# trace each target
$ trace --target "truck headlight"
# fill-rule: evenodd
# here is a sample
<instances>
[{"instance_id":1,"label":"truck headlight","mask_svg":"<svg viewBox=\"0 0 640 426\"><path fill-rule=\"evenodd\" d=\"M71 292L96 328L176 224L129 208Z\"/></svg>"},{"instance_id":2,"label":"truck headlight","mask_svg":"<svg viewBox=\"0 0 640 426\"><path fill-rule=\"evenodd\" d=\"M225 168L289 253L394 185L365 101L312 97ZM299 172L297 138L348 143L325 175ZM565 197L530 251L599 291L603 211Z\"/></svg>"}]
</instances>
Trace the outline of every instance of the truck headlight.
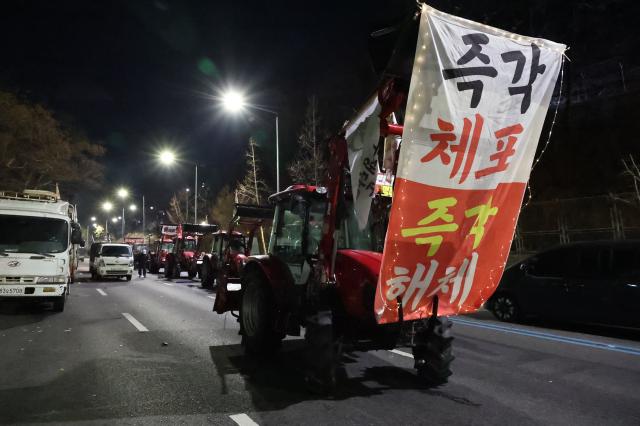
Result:
<instances>
[{"instance_id":1,"label":"truck headlight","mask_svg":"<svg viewBox=\"0 0 640 426\"><path fill-rule=\"evenodd\" d=\"M58 275L54 276L43 276L37 277L37 282L38 284L59 283L65 283L66 281L66 276L62 275Z\"/></svg>"},{"instance_id":2,"label":"truck headlight","mask_svg":"<svg viewBox=\"0 0 640 426\"><path fill-rule=\"evenodd\" d=\"M133 260L130 260L129 263L129 267L133 267L134 265L134 264Z\"/></svg>"},{"instance_id":3,"label":"truck headlight","mask_svg":"<svg viewBox=\"0 0 640 426\"><path fill-rule=\"evenodd\" d=\"M100 259L98 263L98 266L101 267L105 267L105 263L104 259Z\"/></svg>"}]
</instances>

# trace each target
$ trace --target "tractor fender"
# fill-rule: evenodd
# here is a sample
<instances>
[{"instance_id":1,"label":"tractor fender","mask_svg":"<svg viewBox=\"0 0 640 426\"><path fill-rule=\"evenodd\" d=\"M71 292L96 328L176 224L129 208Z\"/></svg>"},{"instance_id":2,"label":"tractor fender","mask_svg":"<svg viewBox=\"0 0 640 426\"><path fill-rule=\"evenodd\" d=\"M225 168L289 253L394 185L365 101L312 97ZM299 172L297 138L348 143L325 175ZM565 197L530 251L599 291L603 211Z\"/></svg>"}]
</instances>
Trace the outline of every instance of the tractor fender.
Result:
<instances>
[{"instance_id":1,"label":"tractor fender","mask_svg":"<svg viewBox=\"0 0 640 426\"><path fill-rule=\"evenodd\" d=\"M277 257L269 255L257 255L248 257L242 272L242 278L251 273L260 273L271 288L273 292L275 300L279 308L286 306L288 301L287 292L294 287L294 279L286 264L282 260Z\"/></svg>"},{"instance_id":2,"label":"tractor fender","mask_svg":"<svg viewBox=\"0 0 640 426\"><path fill-rule=\"evenodd\" d=\"M337 293L346 312L351 317L367 321L371 321L375 323L374 308L375 293L383 254L362 250L339 250L336 259L336 271Z\"/></svg>"}]
</instances>

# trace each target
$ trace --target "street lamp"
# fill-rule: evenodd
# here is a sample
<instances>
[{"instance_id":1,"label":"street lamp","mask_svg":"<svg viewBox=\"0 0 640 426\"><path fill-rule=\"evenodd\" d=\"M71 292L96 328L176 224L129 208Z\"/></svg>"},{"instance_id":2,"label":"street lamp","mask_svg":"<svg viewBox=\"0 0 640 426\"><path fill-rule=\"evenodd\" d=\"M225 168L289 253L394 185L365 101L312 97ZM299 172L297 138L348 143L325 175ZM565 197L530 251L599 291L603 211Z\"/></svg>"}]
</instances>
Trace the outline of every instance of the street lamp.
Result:
<instances>
[{"instance_id":1,"label":"street lamp","mask_svg":"<svg viewBox=\"0 0 640 426\"><path fill-rule=\"evenodd\" d=\"M177 162L177 158L174 152L167 149L165 149L158 154L158 158L161 164L167 166L171 166ZM194 223L197 223L198 197L198 165L196 162L184 161L194 165L195 169L194 190ZM188 193L187 196L187 220L188 222ZM189 193L189 187L185 190Z\"/></svg>"},{"instance_id":2,"label":"street lamp","mask_svg":"<svg viewBox=\"0 0 640 426\"><path fill-rule=\"evenodd\" d=\"M280 191L279 140L279 117L278 112L265 108L264 107L246 102L244 94L236 90L229 89L219 98L224 109L233 114L235 114L240 112L247 108L255 109L261 111L269 113L275 116L276 149L276 180L277 192Z\"/></svg>"}]
</instances>

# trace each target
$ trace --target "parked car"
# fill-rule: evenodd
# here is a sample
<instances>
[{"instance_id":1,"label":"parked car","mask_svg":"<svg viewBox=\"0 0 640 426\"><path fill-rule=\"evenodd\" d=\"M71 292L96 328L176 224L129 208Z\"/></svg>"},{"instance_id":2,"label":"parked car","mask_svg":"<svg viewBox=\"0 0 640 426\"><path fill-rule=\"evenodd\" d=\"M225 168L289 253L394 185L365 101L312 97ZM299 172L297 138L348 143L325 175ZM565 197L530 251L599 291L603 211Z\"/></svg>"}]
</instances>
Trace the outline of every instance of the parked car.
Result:
<instances>
[{"instance_id":1,"label":"parked car","mask_svg":"<svg viewBox=\"0 0 640 426\"><path fill-rule=\"evenodd\" d=\"M496 292L488 301L487 308L501 321L517 321L531 316L584 323L593 323L640 328L640 252L640 241L596 241L569 244L544 251L515 264L506 270Z\"/></svg>"},{"instance_id":2,"label":"parked car","mask_svg":"<svg viewBox=\"0 0 640 426\"><path fill-rule=\"evenodd\" d=\"M95 253L95 255L92 259L90 268L93 280L101 280L108 277L125 278L129 281L132 277L134 262L132 247L127 244L102 243L94 248L92 245L92 254Z\"/></svg>"}]
</instances>

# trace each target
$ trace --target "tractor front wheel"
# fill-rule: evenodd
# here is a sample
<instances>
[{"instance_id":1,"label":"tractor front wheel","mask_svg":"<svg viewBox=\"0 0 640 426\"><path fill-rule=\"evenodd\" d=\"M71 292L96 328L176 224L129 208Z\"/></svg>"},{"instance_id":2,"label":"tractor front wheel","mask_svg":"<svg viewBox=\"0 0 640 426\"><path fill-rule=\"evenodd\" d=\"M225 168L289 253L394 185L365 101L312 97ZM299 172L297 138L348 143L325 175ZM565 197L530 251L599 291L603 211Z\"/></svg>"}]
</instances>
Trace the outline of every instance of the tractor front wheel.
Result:
<instances>
[{"instance_id":1,"label":"tractor front wheel","mask_svg":"<svg viewBox=\"0 0 640 426\"><path fill-rule=\"evenodd\" d=\"M276 332L274 328L276 307L272 292L267 283L260 274L254 273L249 273L243 281L245 287L242 299L240 313L240 323L242 334L242 343L247 354L264 356L272 354L279 349L283 336Z\"/></svg>"},{"instance_id":2,"label":"tractor front wheel","mask_svg":"<svg viewBox=\"0 0 640 426\"><path fill-rule=\"evenodd\" d=\"M452 373L451 368L451 364L454 359L452 352L452 344L453 338L451 334L452 321L448 318L444 317L433 317L428 320L425 328L417 332L415 338L415 345L413 348L413 353L416 367L419 376L426 381L429 386L437 386L446 383L449 377Z\"/></svg>"},{"instance_id":3,"label":"tractor front wheel","mask_svg":"<svg viewBox=\"0 0 640 426\"><path fill-rule=\"evenodd\" d=\"M336 382L336 372L341 360L342 352L342 341L336 337L334 330L333 317L332 310L320 310L306 318L305 327L305 338L307 354L306 358L307 366L306 380L308 389L316 393L326 393L330 392L335 388Z\"/></svg>"},{"instance_id":4,"label":"tractor front wheel","mask_svg":"<svg viewBox=\"0 0 640 426\"><path fill-rule=\"evenodd\" d=\"M209 259L205 257L201 266L201 286L204 288L213 288L213 281L214 277L212 271L211 265Z\"/></svg>"},{"instance_id":5,"label":"tractor front wheel","mask_svg":"<svg viewBox=\"0 0 640 426\"><path fill-rule=\"evenodd\" d=\"M170 279L173 277L172 275L174 267L174 261L173 256L167 256L165 261L164 272L165 278Z\"/></svg>"}]
</instances>

